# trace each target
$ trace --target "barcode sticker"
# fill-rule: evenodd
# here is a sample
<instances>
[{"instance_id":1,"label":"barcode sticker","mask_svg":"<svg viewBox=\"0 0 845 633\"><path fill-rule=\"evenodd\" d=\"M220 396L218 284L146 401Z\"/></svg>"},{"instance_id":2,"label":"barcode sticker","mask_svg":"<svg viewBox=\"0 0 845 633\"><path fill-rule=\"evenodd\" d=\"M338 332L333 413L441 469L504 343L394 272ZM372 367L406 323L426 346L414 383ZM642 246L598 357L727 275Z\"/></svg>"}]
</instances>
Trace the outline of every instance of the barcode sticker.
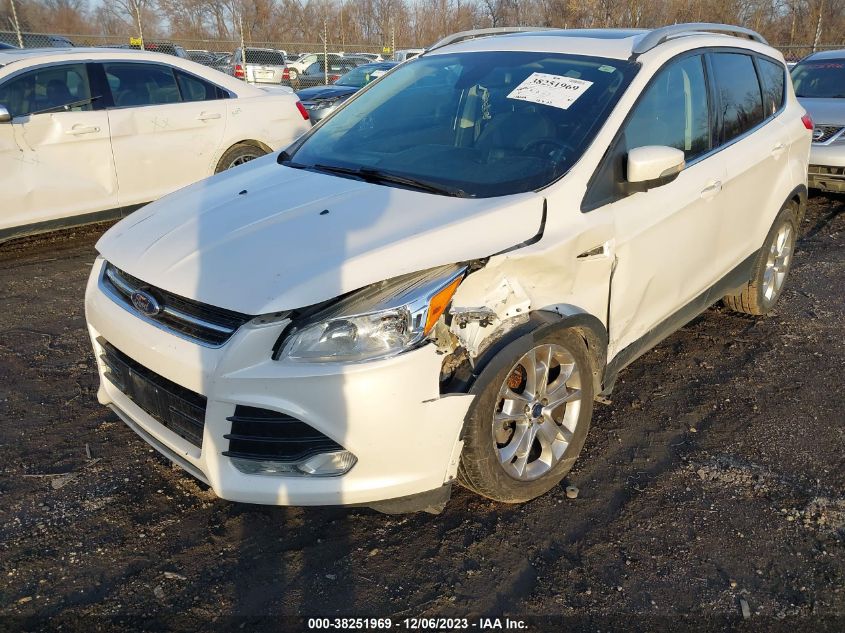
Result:
<instances>
[{"instance_id":1,"label":"barcode sticker","mask_svg":"<svg viewBox=\"0 0 845 633\"><path fill-rule=\"evenodd\" d=\"M532 74L509 94L508 98L526 101L563 109L568 109L594 82L563 76L536 72Z\"/></svg>"}]
</instances>

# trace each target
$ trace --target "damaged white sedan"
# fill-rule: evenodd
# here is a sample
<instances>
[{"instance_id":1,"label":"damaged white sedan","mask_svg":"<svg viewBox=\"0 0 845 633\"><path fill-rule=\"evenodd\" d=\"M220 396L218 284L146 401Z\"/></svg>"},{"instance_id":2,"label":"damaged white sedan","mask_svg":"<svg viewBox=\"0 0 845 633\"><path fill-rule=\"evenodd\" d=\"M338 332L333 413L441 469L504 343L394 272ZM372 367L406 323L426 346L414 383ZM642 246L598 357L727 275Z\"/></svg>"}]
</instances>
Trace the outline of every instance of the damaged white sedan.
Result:
<instances>
[{"instance_id":1,"label":"damaged white sedan","mask_svg":"<svg viewBox=\"0 0 845 633\"><path fill-rule=\"evenodd\" d=\"M585 442L595 398L609 394L619 370L719 299L750 315L769 312L783 289L805 201L810 131L792 91L782 57L753 32L723 25L678 25L652 31L554 31L459 34L377 80L286 150L193 185L150 205L115 226L101 239L86 296L87 321L102 377L98 396L146 441L228 500L281 505L366 505L388 512L441 509L455 480L494 500L520 503L550 490L567 474Z\"/></svg>"},{"instance_id":2,"label":"damaged white sedan","mask_svg":"<svg viewBox=\"0 0 845 633\"><path fill-rule=\"evenodd\" d=\"M0 50L0 189L4 193L0 212L0 241L69 226L119 218L147 203L201 179L286 146L311 127L307 113L290 88L257 88L206 66L171 55L128 49L86 48Z\"/></svg>"}]
</instances>

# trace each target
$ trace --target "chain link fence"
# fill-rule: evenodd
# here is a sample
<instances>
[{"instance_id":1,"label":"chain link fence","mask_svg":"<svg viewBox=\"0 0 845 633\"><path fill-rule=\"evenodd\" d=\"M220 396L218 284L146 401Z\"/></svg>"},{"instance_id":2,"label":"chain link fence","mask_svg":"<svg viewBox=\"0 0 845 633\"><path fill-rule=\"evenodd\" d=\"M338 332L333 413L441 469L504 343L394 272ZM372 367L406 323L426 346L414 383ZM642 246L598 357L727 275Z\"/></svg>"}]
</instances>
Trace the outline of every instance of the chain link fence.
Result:
<instances>
[{"instance_id":1,"label":"chain link fence","mask_svg":"<svg viewBox=\"0 0 845 633\"><path fill-rule=\"evenodd\" d=\"M59 47L82 47L142 49L186 58L251 83L289 86L296 90L309 87L332 84L343 75L360 65L393 60L392 47L367 44L347 44L342 47L321 42L257 41L234 39L159 39L120 35L110 36L34 33L6 30L0 32L0 45L28 48Z\"/></svg>"},{"instance_id":2,"label":"chain link fence","mask_svg":"<svg viewBox=\"0 0 845 633\"><path fill-rule=\"evenodd\" d=\"M281 41L253 41L247 38L235 39L192 39L178 38L168 39L142 38L132 35L80 35L31 33L13 29L0 32L0 45L29 48L48 47L100 47L142 49L159 52L189 59L250 83L285 85L297 90L314 86L331 84L360 65L396 59L403 60L420 52L421 48L394 49L394 45L354 44L339 45L325 41L309 42ZM815 51L845 48L845 44L835 45L796 44L792 45L776 45L788 62L795 62Z\"/></svg>"}]
</instances>

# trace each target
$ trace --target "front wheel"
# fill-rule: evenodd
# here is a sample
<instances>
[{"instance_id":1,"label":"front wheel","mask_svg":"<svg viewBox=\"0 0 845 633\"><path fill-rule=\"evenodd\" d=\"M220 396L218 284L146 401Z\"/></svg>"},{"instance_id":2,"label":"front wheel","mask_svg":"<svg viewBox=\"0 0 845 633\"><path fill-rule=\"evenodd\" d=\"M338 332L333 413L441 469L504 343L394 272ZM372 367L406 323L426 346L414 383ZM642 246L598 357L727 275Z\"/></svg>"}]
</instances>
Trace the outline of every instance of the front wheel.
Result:
<instances>
[{"instance_id":1,"label":"front wheel","mask_svg":"<svg viewBox=\"0 0 845 633\"><path fill-rule=\"evenodd\" d=\"M558 484L569 471L582 448L590 425L593 398L592 363L583 338L574 331L565 330L537 337L528 350L513 354L497 371L488 376L482 375L483 385L477 385L477 395L467 415L464 437L465 442L458 474L460 483L477 493L497 501L512 503L527 501L543 494Z\"/></svg>"},{"instance_id":2,"label":"front wheel","mask_svg":"<svg viewBox=\"0 0 845 633\"><path fill-rule=\"evenodd\" d=\"M753 315L764 315L771 311L781 294L792 265L793 253L798 231L798 208L796 202L790 202L780 212L768 234L754 266L752 279L737 292L724 297L723 301L726 306L737 312Z\"/></svg>"}]
</instances>

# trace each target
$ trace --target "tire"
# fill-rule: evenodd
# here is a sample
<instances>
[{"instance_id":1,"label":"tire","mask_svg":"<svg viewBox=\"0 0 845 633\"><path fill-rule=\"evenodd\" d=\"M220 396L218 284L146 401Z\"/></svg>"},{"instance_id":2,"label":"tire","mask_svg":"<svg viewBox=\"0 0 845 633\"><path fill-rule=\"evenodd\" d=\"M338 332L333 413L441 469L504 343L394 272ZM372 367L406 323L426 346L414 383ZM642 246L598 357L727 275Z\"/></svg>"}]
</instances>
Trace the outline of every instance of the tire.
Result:
<instances>
[{"instance_id":1,"label":"tire","mask_svg":"<svg viewBox=\"0 0 845 633\"><path fill-rule=\"evenodd\" d=\"M474 389L476 396L467 414L464 430L464 446L458 471L458 481L470 490L496 501L508 503L519 503L538 497L557 485L570 470L584 444L591 420L593 400L592 361L584 341L579 334L571 330L563 330L542 335L516 352L511 345L501 351L479 378ZM552 371L546 374L549 390L533 389L528 383L529 358L533 352L537 369L551 367ZM542 393L552 402L568 395L569 401L554 407L542 407ZM502 396L507 385L513 395L522 396L522 400ZM519 408L525 405L531 410L519 421ZM563 362L574 361L574 370L564 379L569 367ZM533 391L540 403L528 396ZM537 410L538 405L543 408L540 417ZM521 476L518 468L522 462L523 468Z\"/></svg>"},{"instance_id":2,"label":"tire","mask_svg":"<svg viewBox=\"0 0 845 633\"><path fill-rule=\"evenodd\" d=\"M214 172L219 173L228 169L241 165L254 159L263 156L268 152L258 146L246 143L240 143L230 148L223 154Z\"/></svg>"},{"instance_id":3,"label":"tire","mask_svg":"<svg viewBox=\"0 0 845 633\"><path fill-rule=\"evenodd\" d=\"M737 292L723 297L724 306L740 313L758 316L764 315L772 310L782 292L792 264L794 248L798 233L798 205L792 200L779 213L763 244L754 266L751 280Z\"/></svg>"}]
</instances>

